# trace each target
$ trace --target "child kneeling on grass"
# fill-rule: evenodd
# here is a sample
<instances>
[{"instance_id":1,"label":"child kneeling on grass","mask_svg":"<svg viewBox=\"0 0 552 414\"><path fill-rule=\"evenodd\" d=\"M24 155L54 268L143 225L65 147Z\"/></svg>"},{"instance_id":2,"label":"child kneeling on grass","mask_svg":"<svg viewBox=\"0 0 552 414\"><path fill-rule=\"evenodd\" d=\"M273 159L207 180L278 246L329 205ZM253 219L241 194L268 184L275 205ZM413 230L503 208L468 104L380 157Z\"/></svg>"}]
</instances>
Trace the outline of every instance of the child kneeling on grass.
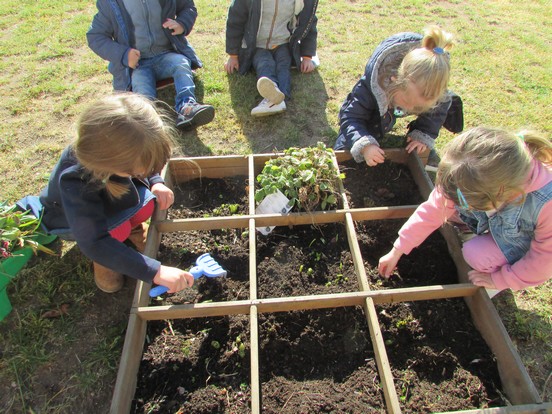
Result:
<instances>
[{"instance_id":1,"label":"child kneeling on grass","mask_svg":"<svg viewBox=\"0 0 552 414\"><path fill-rule=\"evenodd\" d=\"M146 221L153 213L155 201L161 210L169 208L175 199L173 193L165 184L159 173L170 157L173 144L171 129L164 122L167 117L158 112L149 99L137 94L121 94L103 98L91 105L82 113L78 122L76 140L64 150L50 177L48 185L39 196L28 196L16 203L24 210L30 210L38 217L42 217L42 226L48 233L57 235L64 239L75 240L83 253L93 261L95 282L100 290L110 293L120 290L124 283L124 274L148 283L155 283L169 287L169 292L175 292L192 285L195 280L191 274L176 268L164 266L158 261L122 243L128 239L142 252L144 248L147 231Z\"/></svg>"},{"instance_id":2,"label":"child kneeling on grass","mask_svg":"<svg viewBox=\"0 0 552 414\"><path fill-rule=\"evenodd\" d=\"M472 268L468 274L470 281L476 285L495 290L513 289L517 290L542 284L552 277L552 144L548 139L533 132L527 132L516 134L497 129L478 127L465 132L447 144L437 172L436 186L425 202L420 205L399 231L399 236L390 252L380 258L378 269L380 274L387 278L393 273L401 256L419 245L435 230L449 220L465 225L476 235L463 244L463 257Z\"/></svg>"},{"instance_id":3,"label":"child kneeling on grass","mask_svg":"<svg viewBox=\"0 0 552 414\"><path fill-rule=\"evenodd\" d=\"M257 76L257 89L263 99L251 112L252 116L258 117L271 115L286 111L286 99L291 98L291 71L292 63L304 73L312 72L316 66L312 59L316 56L317 36L317 18L315 14L318 2L314 0L233 0L229 8L226 27L226 51L229 56L224 69L230 74L236 71L244 75L253 67Z\"/></svg>"},{"instance_id":4,"label":"child kneeling on grass","mask_svg":"<svg viewBox=\"0 0 552 414\"><path fill-rule=\"evenodd\" d=\"M368 61L364 74L356 84L343 103L339 113L340 131L333 149L338 150L348 149L357 163L366 162L368 166L375 166L384 162L385 154L379 143L395 124L397 118L412 115L418 116L408 126L406 151L420 153L432 148L442 126L455 133L463 131L462 101L458 96L447 90L450 74L450 60L449 51L453 46L452 35L436 26L430 26L423 35L408 32L395 34L381 42Z\"/></svg>"}]
</instances>

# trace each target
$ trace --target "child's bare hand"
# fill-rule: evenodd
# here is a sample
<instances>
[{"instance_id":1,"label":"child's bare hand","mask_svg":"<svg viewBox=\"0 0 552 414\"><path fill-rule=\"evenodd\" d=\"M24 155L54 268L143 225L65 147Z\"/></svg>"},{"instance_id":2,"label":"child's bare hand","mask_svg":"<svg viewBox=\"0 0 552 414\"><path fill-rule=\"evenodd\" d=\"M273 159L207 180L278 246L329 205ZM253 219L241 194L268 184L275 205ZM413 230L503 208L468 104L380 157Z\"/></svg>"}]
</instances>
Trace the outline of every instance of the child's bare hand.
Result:
<instances>
[{"instance_id":1,"label":"child's bare hand","mask_svg":"<svg viewBox=\"0 0 552 414\"><path fill-rule=\"evenodd\" d=\"M224 65L226 71L229 75L235 71L239 70L239 60L237 56L229 56L228 60L227 61Z\"/></svg>"},{"instance_id":2,"label":"child's bare hand","mask_svg":"<svg viewBox=\"0 0 552 414\"><path fill-rule=\"evenodd\" d=\"M389 278L396 268L399 260L402 255L402 253L394 247L386 254L379 259L378 270L379 274L385 278Z\"/></svg>"},{"instance_id":3,"label":"child's bare hand","mask_svg":"<svg viewBox=\"0 0 552 414\"><path fill-rule=\"evenodd\" d=\"M407 139L407 143L408 143L405 148L408 153L410 153L415 150L418 154L419 154L427 150L427 146L422 143L418 141L412 140L409 136Z\"/></svg>"},{"instance_id":4,"label":"child's bare hand","mask_svg":"<svg viewBox=\"0 0 552 414\"><path fill-rule=\"evenodd\" d=\"M384 162L385 160L385 152L379 146L374 144L370 144L363 148L362 153L365 160L368 166L375 166Z\"/></svg>"},{"instance_id":5,"label":"child's bare hand","mask_svg":"<svg viewBox=\"0 0 552 414\"><path fill-rule=\"evenodd\" d=\"M491 273L485 273L474 270L468 271L468 278L474 285L483 287L491 289L497 289L491 277Z\"/></svg>"},{"instance_id":6,"label":"child's bare hand","mask_svg":"<svg viewBox=\"0 0 552 414\"><path fill-rule=\"evenodd\" d=\"M315 66L311 58L303 57L301 62L301 66L300 69L302 73L308 73L312 72L315 68Z\"/></svg>"},{"instance_id":7,"label":"child's bare hand","mask_svg":"<svg viewBox=\"0 0 552 414\"><path fill-rule=\"evenodd\" d=\"M153 280L154 283L160 285L164 286L168 288L168 293L174 293L184 289L190 287L194 284L194 278L192 274L188 272L181 270L177 268L165 266L162 265Z\"/></svg>"},{"instance_id":8,"label":"child's bare hand","mask_svg":"<svg viewBox=\"0 0 552 414\"><path fill-rule=\"evenodd\" d=\"M173 36L183 34L184 32L184 28L181 24L176 21L172 19L168 19L163 23L162 27L171 30Z\"/></svg>"},{"instance_id":9,"label":"child's bare hand","mask_svg":"<svg viewBox=\"0 0 552 414\"><path fill-rule=\"evenodd\" d=\"M151 192L155 195L157 199L157 203L160 210L165 210L169 208L174 202L174 195L173 191L161 183L156 183L151 188Z\"/></svg>"},{"instance_id":10,"label":"child's bare hand","mask_svg":"<svg viewBox=\"0 0 552 414\"><path fill-rule=\"evenodd\" d=\"M128 66L133 69L135 69L138 67L138 63L140 59L140 51L135 49L131 48L128 53Z\"/></svg>"}]
</instances>

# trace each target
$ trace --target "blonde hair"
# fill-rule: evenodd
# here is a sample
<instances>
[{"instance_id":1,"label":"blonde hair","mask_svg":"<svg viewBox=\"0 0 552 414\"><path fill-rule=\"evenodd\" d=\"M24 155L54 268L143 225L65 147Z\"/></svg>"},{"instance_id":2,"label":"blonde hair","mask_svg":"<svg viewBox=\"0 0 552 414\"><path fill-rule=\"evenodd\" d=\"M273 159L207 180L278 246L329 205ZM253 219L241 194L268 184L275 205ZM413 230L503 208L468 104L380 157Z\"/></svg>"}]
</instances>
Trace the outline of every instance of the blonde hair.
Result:
<instances>
[{"instance_id":1,"label":"blonde hair","mask_svg":"<svg viewBox=\"0 0 552 414\"><path fill-rule=\"evenodd\" d=\"M138 171L143 172L146 177L155 173L159 173L170 157L173 146L173 131L165 120L168 116L156 109L153 103L145 97L130 93L124 93L103 97L85 109L81 115L77 124L77 138L74 146L76 157L84 168L90 172L93 178L104 183L108 194L115 198L120 198L128 191L128 187L122 183L110 180L110 176L120 172L135 176Z\"/></svg>"},{"instance_id":2,"label":"blonde hair","mask_svg":"<svg viewBox=\"0 0 552 414\"><path fill-rule=\"evenodd\" d=\"M436 26L429 26L425 31L420 47L412 50L405 55L400 64L396 74L390 83L387 92L390 102L397 92L406 90L410 83L415 84L420 92L422 97L434 105L445 95L450 77L450 60L448 52L453 48L453 36L449 33ZM422 110L428 110L432 107L429 107Z\"/></svg>"},{"instance_id":3,"label":"blonde hair","mask_svg":"<svg viewBox=\"0 0 552 414\"><path fill-rule=\"evenodd\" d=\"M531 131L524 131L517 134L494 128L478 127L464 132L446 145L437 173L436 184L440 188L446 198L461 206L464 202L458 198L463 197L470 208L481 211L499 207L502 203L510 201L520 196L524 199L525 194L523 187L531 167L532 160L536 159L547 165L552 165L552 143L543 136Z\"/></svg>"}]
</instances>

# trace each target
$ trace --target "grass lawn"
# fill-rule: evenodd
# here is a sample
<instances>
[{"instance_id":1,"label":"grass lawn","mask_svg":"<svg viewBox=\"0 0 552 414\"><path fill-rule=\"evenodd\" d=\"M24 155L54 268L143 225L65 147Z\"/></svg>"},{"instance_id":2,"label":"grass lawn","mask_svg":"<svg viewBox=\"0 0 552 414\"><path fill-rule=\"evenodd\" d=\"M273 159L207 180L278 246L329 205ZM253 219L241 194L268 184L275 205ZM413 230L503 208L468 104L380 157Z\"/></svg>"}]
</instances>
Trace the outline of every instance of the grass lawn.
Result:
<instances>
[{"instance_id":1,"label":"grass lawn","mask_svg":"<svg viewBox=\"0 0 552 414\"><path fill-rule=\"evenodd\" d=\"M292 99L285 114L260 120L251 118L250 110L261 99L256 95L254 74L228 76L223 69L227 0L195 0L199 15L195 28L189 38L206 66L196 73L197 93L200 99L215 106L217 115L211 124L181 136L179 153L190 156L259 153L299 146L310 146L321 140L331 147L337 135L339 106L362 73L368 57L380 41L394 33L404 31L421 32L427 24L438 24L455 34L458 43L450 54L453 68L450 87L464 99L466 128L480 125L497 126L517 130L531 128L550 135L552 131L552 25L552 2L537 0L521 3L513 0L425 1L320 0L318 14L320 68L313 74L292 73ZM72 243L57 243L58 258L41 256L33 260L7 290L15 309L0 325L0 412L27 413L31 412L52 413L79 412L83 401L93 401L98 413L108 408L123 340L127 314L106 325L102 307L97 305L100 293L93 284L90 264ZM86 46L85 34L96 9L93 1L75 0L2 0L0 11L0 88L2 96L0 134L0 201L13 202L26 194L38 194L63 148L74 138L73 123L85 105L98 97L111 92L111 79L105 63ZM543 400L552 401L552 319L551 282L540 287L513 293L505 292L495 302ZM70 303L70 311L58 318L41 317L46 310L58 309ZM444 130L437 143L439 149L454 136ZM404 135L406 123L399 123L394 132ZM60 368L66 358L74 360L69 369ZM43 377L52 377L52 385L45 384ZM84 340L87 352L80 352Z\"/></svg>"}]
</instances>

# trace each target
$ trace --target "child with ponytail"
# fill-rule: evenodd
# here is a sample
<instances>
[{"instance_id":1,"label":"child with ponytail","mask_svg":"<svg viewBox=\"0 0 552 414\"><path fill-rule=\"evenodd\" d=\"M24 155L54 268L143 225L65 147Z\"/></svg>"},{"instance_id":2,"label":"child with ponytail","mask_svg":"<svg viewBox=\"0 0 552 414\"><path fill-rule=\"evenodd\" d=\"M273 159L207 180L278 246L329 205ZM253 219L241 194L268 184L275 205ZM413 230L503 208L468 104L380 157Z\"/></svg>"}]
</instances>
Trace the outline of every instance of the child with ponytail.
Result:
<instances>
[{"instance_id":1,"label":"child with ponytail","mask_svg":"<svg viewBox=\"0 0 552 414\"><path fill-rule=\"evenodd\" d=\"M171 155L173 142L171 129L167 126L165 118L149 99L140 95L128 93L104 97L91 105L82 113L78 122L76 140L64 150L50 177L48 185L39 196L27 196L17 203L22 210L29 210L42 219L42 225L48 233L58 235L62 238L76 241L83 254L93 261L95 283L103 292L114 293L122 288L125 275L151 283L166 285L171 293L192 285L194 280L191 274L176 268L161 265L159 261L142 254L147 232L146 220L150 218L154 209L154 202L162 210L169 208L174 200L173 192L166 186L159 174ZM127 239L135 245L137 251L123 243Z\"/></svg>"},{"instance_id":2,"label":"child with ponytail","mask_svg":"<svg viewBox=\"0 0 552 414\"><path fill-rule=\"evenodd\" d=\"M339 114L340 131L333 149L339 150L348 149L358 163L365 161L371 167L384 162L384 151L379 147L379 142L393 127L397 118L409 115L417 115L416 119L409 124L408 128L406 149L409 153L415 150L419 153L432 148L442 126L454 132L460 132L463 128L463 118L460 98L447 90L450 74L450 61L449 50L453 47L452 35L436 26L427 28L424 36L416 33L399 33L385 40L378 46L366 65L365 73L353 88L342 105ZM451 111L452 100L456 103Z\"/></svg>"},{"instance_id":3,"label":"child with ponytail","mask_svg":"<svg viewBox=\"0 0 552 414\"><path fill-rule=\"evenodd\" d=\"M478 286L500 291L506 289L517 290L542 284L552 277L552 144L548 139L533 132L510 133L499 129L478 127L465 132L447 144L437 172L436 184L427 201L421 204L402 227L391 251L380 259L378 270L383 277L389 277L393 272L401 256L419 245L435 230L448 221L463 223L476 235L463 244L463 256L472 269L468 275L471 282Z\"/></svg>"}]
</instances>

